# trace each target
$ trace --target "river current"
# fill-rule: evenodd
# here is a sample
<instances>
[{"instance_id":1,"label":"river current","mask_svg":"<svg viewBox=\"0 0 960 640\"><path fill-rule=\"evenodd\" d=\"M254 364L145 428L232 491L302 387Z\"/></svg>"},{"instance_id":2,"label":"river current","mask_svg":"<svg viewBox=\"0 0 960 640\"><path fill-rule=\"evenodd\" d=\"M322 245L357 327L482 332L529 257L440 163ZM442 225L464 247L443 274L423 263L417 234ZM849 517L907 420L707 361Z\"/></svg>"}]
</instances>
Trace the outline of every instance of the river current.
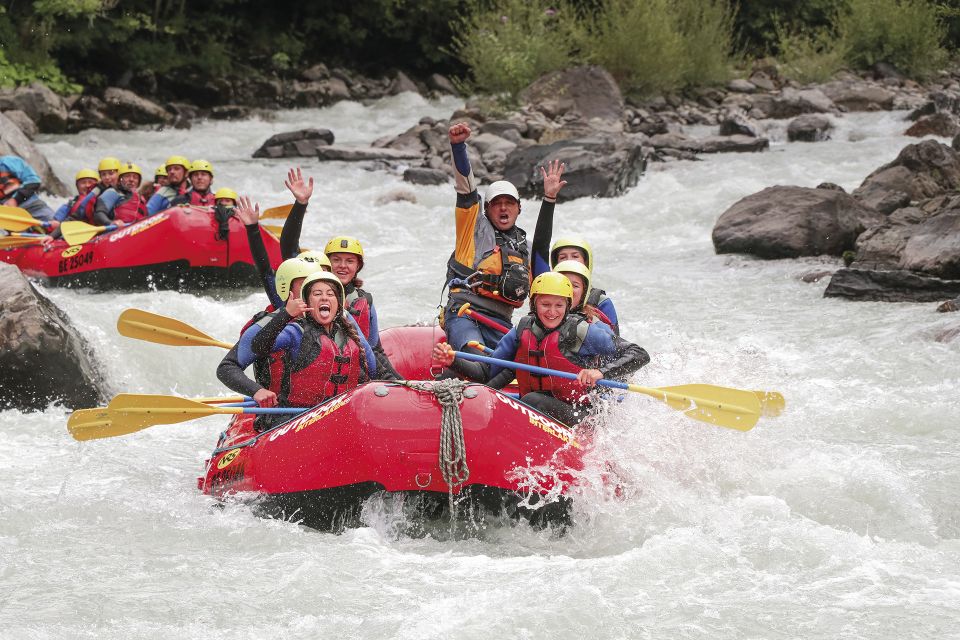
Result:
<instances>
[{"instance_id":1,"label":"river current","mask_svg":"<svg viewBox=\"0 0 960 640\"><path fill-rule=\"evenodd\" d=\"M653 361L633 378L647 387L698 382L783 392L788 410L744 433L695 422L646 396L632 395L614 409L592 457L614 464L627 491L617 498L591 470L575 503L576 525L564 535L517 526L488 527L472 535L406 535L403 517L387 503L369 505L365 526L336 536L257 517L242 505L220 509L196 490L196 479L226 420L217 418L151 428L130 436L78 443L66 433L66 410L55 405L40 413L0 412L0 637L5 638L759 638L960 638L960 367L960 340L940 344L933 336L957 320L927 304L854 303L821 297L825 282L807 284L799 276L835 265L834 259L767 261L714 254L709 234L719 213L744 196L776 184L811 186L829 180L849 190L914 139L903 138L903 112L837 117L833 140L815 144L785 143L784 123L773 123L768 153L704 156L702 161L653 164L637 186L620 198L579 200L557 206L555 236L579 230L591 240L596 254L595 280L616 300L624 336L649 350ZM453 187L408 186L396 175L347 163L300 162L317 181L301 244L318 249L336 232L358 236L368 253L363 275L375 296L382 326L431 321L439 301L445 261L453 245ZM201 122L188 131L99 132L41 137L40 146L64 181L105 154L137 161L148 173L173 152L213 162L216 184L253 195L265 208L290 202L282 184L287 162L250 159L251 152L272 133L311 126L329 127L343 144L360 144L403 131L424 115L446 118L459 104L405 94L368 106L344 102L323 110L279 111L271 121ZM68 313L94 347L112 391L200 396L225 392L214 376L221 349L161 347L120 337L114 327L120 311L133 306L181 319L222 340L233 340L244 321L265 302L259 290L223 291L216 297L169 292L95 293L46 287L43 291ZM519 223L532 233L539 204L526 201ZM400 191L418 201L377 202Z\"/></svg>"}]
</instances>

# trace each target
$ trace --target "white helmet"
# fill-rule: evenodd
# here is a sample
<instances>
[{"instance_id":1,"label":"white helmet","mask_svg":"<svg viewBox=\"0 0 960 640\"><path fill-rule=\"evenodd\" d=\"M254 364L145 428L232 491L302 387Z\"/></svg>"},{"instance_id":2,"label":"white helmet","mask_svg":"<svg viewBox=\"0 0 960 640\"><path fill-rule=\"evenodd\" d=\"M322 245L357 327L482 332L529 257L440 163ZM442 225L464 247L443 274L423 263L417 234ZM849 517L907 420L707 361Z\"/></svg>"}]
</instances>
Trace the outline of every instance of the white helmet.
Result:
<instances>
[{"instance_id":1,"label":"white helmet","mask_svg":"<svg viewBox=\"0 0 960 640\"><path fill-rule=\"evenodd\" d=\"M502 195L507 195L513 198L518 202L520 201L519 193L516 187L509 181L502 180L494 182L487 188L485 200L488 204L495 198Z\"/></svg>"}]
</instances>

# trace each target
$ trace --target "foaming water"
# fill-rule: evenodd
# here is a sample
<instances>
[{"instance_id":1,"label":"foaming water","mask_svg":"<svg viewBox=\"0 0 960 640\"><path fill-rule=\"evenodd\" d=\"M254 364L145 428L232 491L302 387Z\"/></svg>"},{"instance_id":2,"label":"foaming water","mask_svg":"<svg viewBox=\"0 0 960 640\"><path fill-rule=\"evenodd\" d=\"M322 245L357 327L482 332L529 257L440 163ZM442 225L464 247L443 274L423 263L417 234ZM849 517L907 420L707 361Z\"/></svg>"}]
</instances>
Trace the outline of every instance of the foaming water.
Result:
<instances>
[{"instance_id":1,"label":"foaming water","mask_svg":"<svg viewBox=\"0 0 960 640\"><path fill-rule=\"evenodd\" d=\"M909 142L897 112L838 117L831 142L787 145L780 122L768 125L774 146L763 154L729 154L653 167L637 187L619 199L575 201L558 206L556 234L582 230L597 250L596 280L616 300L625 336L648 349L653 361L633 378L646 387L699 382L783 392L788 411L745 434L692 421L649 397L632 394L614 407L598 436L574 503L575 526L563 533L512 525L415 531L402 507L389 497L367 504L366 526L337 536L257 518L243 505L216 506L195 490L195 480L225 421L216 418L153 428L122 438L75 443L64 430L66 412L54 406L39 414L0 412L0 478L7 488L0 506L0 638L341 637L456 637L891 638L954 637L960 599L960 470L958 341L943 344L932 337L954 321L921 304L850 303L822 298L823 285L802 283L799 276L837 266L833 260L762 261L714 254L709 234L718 215L737 199L771 185L833 182L850 189ZM364 276L376 298L382 326L429 320L436 314L446 258L453 244L452 187L412 187L397 176L348 164L305 160L301 165L318 180L304 230L303 245L320 248L333 233L349 232L362 240L368 255ZM289 202L282 185L284 162L249 159L250 153L272 133L307 126L329 127L343 143L361 143L404 130L424 114L445 118L457 103L429 103L409 94L368 106L345 102L324 110L279 112L274 119L198 124L189 132L95 132L44 138L42 147L63 179L109 152L152 167L172 152L207 158L218 168L216 183L251 193L266 207ZM122 309L136 307L179 318L221 340L232 341L245 320L265 302L257 290L220 291L215 298L169 292L101 293L46 288L44 292L72 316L95 348L114 391L211 395L224 391L214 377L221 349L162 347L118 337L113 326ZM414 193L418 202L376 203L399 189ZM538 204L526 201L521 226L533 230Z\"/></svg>"}]
</instances>

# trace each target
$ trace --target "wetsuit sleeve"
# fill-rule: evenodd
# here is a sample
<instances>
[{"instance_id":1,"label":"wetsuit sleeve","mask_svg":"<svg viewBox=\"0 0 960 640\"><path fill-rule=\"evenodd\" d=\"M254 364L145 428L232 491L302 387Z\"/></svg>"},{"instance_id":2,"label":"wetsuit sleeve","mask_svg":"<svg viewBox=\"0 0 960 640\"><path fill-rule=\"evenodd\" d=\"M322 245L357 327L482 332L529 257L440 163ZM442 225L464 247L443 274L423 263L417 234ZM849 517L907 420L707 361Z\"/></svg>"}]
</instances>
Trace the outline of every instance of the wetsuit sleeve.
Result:
<instances>
[{"instance_id":1,"label":"wetsuit sleeve","mask_svg":"<svg viewBox=\"0 0 960 640\"><path fill-rule=\"evenodd\" d=\"M371 379L375 377L379 378L379 371L377 357L370 345L361 332L358 331L358 335L360 343L364 350L366 362L366 372L373 372L367 376Z\"/></svg>"},{"instance_id":2,"label":"wetsuit sleeve","mask_svg":"<svg viewBox=\"0 0 960 640\"><path fill-rule=\"evenodd\" d=\"M113 223L111 216L111 212L120 199L120 194L111 188L98 198L95 207L93 221L95 225L105 226Z\"/></svg>"},{"instance_id":3,"label":"wetsuit sleeve","mask_svg":"<svg viewBox=\"0 0 960 640\"><path fill-rule=\"evenodd\" d=\"M554 212L556 203L544 199L542 201L532 243L531 254L531 262L532 276L536 277L545 272L551 270L549 253L552 236Z\"/></svg>"},{"instance_id":4,"label":"wetsuit sleeve","mask_svg":"<svg viewBox=\"0 0 960 640\"><path fill-rule=\"evenodd\" d=\"M493 352L490 357L509 361L513 361L519 347L519 340L515 328L504 335ZM490 378L496 378L505 368L498 365L491 365ZM513 373L512 369L506 368Z\"/></svg>"},{"instance_id":5,"label":"wetsuit sleeve","mask_svg":"<svg viewBox=\"0 0 960 640\"><path fill-rule=\"evenodd\" d=\"M251 343L251 350L256 357L264 357L276 350L283 350L290 351L292 356L299 347L299 331L295 339L291 332L285 332L284 330L292 318L284 308L280 308L266 325L256 333Z\"/></svg>"},{"instance_id":6,"label":"wetsuit sleeve","mask_svg":"<svg viewBox=\"0 0 960 640\"><path fill-rule=\"evenodd\" d=\"M162 190L154 194L148 201L147 206L148 215L152 215L169 208L170 206L170 202L163 194L162 196Z\"/></svg>"},{"instance_id":7,"label":"wetsuit sleeve","mask_svg":"<svg viewBox=\"0 0 960 640\"><path fill-rule=\"evenodd\" d=\"M14 199L18 204L22 204L31 197L36 194L40 187L39 178L37 182L28 184L21 184L14 194Z\"/></svg>"},{"instance_id":8,"label":"wetsuit sleeve","mask_svg":"<svg viewBox=\"0 0 960 640\"><path fill-rule=\"evenodd\" d=\"M252 397L263 387L245 374L244 370L249 363L245 366L241 363L240 354L240 343L230 349L217 368L217 377L226 387L235 392Z\"/></svg>"},{"instance_id":9,"label":"wetsuit sleeve","mask_svg":"<svg viewBox=\"0 0 960 640\"><path fill-rule=\"evenodd\" d=\"M476 250L475 241L475 230L481 208L481 202L467 154L465 143L451 144L453 162L455 171L455 186L457 194L457 200L455 212L456 232L456 244L454 252L454 259L458 262L465 265L473 265L475 261Z\"/></svg>"},{"instance_id":10,"label":"wetsuit sleeve","mask_svg":"<svg viewBox=\"0 0 960 640\"><path fill-rule=\"evenodd\" d=\"M601 302L596 308L600 311L613 323L613 329L616 334L619 335L619 323L617 313L614 305L611 299L608 297Z\"/></svg>"},{"instance_id":11,"label":"wetsuit sleeve","mask_svg":"<svg viewBox=\"0 0 960 640\"><path fill-rule=\"evenodd\" d=\"M307 207L307 205L295 201L284 223L280 237L280 247L282 259L284 260L296 257L299 253L299 243L302 230L302 225Z\"/></svg>"},{"instance_id":12,"label":"wetsuit sleeve","mask_svg":"<svg viewBox=\"0 0 960 640\"><path fill-rule=\"evenodd\" d=\"M369 313L370 318L368 342L375 348L380 345L378 326L378 322L376 310L371 298Z\"/></svg>"},{"instance_id":13,"label":"wetsuit sleeve","mask_svg":"<svg viewBox=\"0 0 960 640\"><path fill-rule=\"evenodd\" d=\"M583 356L600 356L604 358L603 364L597 368L605 378L612 379L622 378L638 370L650 362L650 357L644 349L615 335L609 327L600 323L595 323L590 325L579 354Z\"/></svg>"},{"instance_id":14,"label":"wetsuit sleeve","mask_svg":"<svg viewBox=\"0 0 960 640\"><path fill-rule=\"evenodd\" d=\"M68 215L69 215L70 205L72 201L68 201L59 207L56 211L54 215L54 220L61 222L67 219Z\"/></svg>"},{"instance_id":15,"label":"wetsuit sleeve","mask_svg":"<svg viewBox=\"0 0 960 640\"><path fill-rule=\"evenodd\" d=\"M270 264L269 257L263 241L259 224L255 223L245 226L250 252L267 296L274 308L279 308L284 305L276 291L275 275Z\"/></svg>"}]
</instances>

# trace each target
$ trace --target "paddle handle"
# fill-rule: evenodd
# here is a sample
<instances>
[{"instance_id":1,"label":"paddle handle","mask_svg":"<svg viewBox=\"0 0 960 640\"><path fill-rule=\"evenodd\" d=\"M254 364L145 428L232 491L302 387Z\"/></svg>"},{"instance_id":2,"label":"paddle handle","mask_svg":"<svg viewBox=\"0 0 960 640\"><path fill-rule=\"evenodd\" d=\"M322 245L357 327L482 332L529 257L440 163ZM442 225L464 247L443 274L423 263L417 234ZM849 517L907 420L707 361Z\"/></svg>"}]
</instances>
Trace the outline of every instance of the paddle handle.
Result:
<instances>
[{"instance_id":1,"label":"paddle handle","mask_svg":"<svg viewBox=\"0 0 960 640\"><path fill-rule=\"evenodd\" d=\"M579 377L576 374L510 361L457 351L453 354L459 358L496 365L517 370L522 370L540 374L575 380ZM603 386L620 389L629 389L632 385L628 385L624 383L603 379L599 379L596 384ZM643 387L637 387L638 390Z\"/></svg>"},{"instance_id":2,"label":"paddle handle","mask_svg":"<svg viewBox=\"0 0 960 640\"><path fill-rule=\"evenodd\" d=\"M458 309L458 316L466 315L472 319L501 333L505 334L509 332L509 329L494 321L484 315L470 309L470 303L466 303Z\"/></svg>"}]
</instances>

